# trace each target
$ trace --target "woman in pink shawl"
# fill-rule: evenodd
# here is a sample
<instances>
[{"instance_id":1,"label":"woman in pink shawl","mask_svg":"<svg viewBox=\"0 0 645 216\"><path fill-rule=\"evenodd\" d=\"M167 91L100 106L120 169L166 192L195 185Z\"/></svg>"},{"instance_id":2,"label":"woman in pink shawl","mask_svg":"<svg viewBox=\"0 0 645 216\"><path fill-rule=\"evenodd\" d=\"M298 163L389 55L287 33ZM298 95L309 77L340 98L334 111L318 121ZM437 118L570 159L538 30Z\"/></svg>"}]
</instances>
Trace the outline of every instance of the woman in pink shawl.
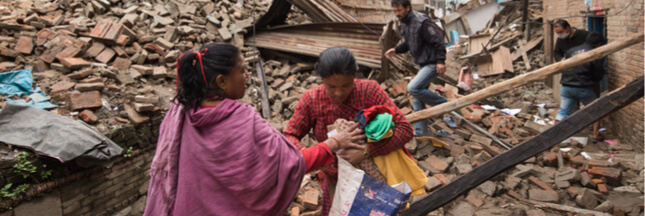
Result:
<instances>
[{"instance_id":1,"label":"woman in pink shawl","mask_svg":"<svg viewBox=\"0 0 645 216\"><path fill-rule=\"evenodd\" d=\"M246 80L248 76L244 68L244 58L238 48L228 44L214 43L201 47L198 52L186 52L178 60L177 94L160 127L160 134L150 172L151 178L148 194L147 204L144 215L283 215L295 197L305 173L333 163L333 152L338 149L362 147L352 143L364 137L359 130L352 132L355 126L309 149L299 150L278 131L256 113L254 107L234 100L244 97Z\"/></svg>"}]
</instances>

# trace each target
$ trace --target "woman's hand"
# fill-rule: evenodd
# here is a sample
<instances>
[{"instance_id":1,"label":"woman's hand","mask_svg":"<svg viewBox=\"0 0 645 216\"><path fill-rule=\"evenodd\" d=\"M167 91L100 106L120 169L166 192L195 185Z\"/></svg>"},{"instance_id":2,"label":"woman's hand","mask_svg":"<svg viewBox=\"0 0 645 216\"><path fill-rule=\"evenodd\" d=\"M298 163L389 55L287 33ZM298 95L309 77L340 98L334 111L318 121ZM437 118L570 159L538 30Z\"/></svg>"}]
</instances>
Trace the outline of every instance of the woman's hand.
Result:
<instances>
[{"instance_id":1,"label":"woman's hand","mask_svg":"<svg viewBox=\"0 0 645 216\"><path fill-rule=\"evenodd\" d=\"M349 162L354 165L358 165L359 164L363 161L364 157L364 150L360 149L351 148L349 149L344 149L337 152L337 156Z\"/></svg>"},{"instance_id":2,"label":"woman's hand","mask_svg":"<svg viewBox=\"0 0 645 216\"><path fill-rule=\"evenodd\" d=\"M363 130L357 130L359 124L355 122L352 126L325 141L328 145L331 151L333 152L337 150L346 149L357 149L362 151L365 147L355 143L356 142L366 138L365 137Z\"/></svg>"}]
</instances>

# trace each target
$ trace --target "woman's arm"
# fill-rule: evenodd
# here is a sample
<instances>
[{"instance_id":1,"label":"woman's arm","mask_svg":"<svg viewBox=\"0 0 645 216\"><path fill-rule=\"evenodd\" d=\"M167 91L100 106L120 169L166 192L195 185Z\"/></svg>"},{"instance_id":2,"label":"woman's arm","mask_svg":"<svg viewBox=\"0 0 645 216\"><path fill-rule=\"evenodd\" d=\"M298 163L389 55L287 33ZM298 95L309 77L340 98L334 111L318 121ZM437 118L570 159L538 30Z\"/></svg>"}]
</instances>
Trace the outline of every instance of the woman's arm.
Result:
<instances>
[{"instance_id":1,"label":"woman's arm","mask_svg":"<svg viewBox=\"0 0 645 216\"><path fill-rule=\"evenodd\" d=\"M380 87L376 82L370 81L368 87L372 93L368 99L373 100L375 105L384 105L389 107L396 112L393 117L393 121L395 125L392 137L380 140L380 141L368 144L369 155L373 157L385 155L402 147L413 138L413 131L411 125L389 97Z\"/></svg>"}]
</instances>

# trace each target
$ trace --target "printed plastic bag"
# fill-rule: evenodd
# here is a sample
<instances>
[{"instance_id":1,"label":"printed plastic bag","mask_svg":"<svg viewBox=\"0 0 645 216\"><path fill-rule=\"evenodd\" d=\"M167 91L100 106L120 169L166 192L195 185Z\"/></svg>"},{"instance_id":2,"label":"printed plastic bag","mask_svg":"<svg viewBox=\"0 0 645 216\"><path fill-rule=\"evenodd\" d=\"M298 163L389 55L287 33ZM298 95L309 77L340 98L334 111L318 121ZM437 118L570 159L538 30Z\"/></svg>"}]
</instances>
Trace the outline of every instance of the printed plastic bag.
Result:
<instances>
[{"instance_id":1,"label":"printed plastic bag","mask_svg":"<svg viewBox=\"0 0 645 216\"><path fill-rule=\"evenodd\" d=\"M397 215L400 210L404 208L410 196L412 190L406 181L391 187L375 179L368 175L363 171L354 167L348 162L341 158L338 158L338 180L330 211L330 215L350 216L363 216L367 215L372 216L392 216Z\"/></svg>"}]
</instances>

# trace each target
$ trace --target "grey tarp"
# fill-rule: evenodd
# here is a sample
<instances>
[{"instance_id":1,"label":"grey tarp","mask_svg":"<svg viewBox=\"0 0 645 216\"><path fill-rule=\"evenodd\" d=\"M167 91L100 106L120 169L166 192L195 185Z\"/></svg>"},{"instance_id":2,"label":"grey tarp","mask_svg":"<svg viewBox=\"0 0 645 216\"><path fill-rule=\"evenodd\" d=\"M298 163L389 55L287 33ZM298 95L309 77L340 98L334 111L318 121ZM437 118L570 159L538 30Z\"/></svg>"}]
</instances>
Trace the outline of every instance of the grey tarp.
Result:
<instances>
[{"instance_id":1,"label":"grey tarp","mask_svg":"<svg viewBox=\"0 0 645 216\"><path fill-rule=\"evenodd\" d=\"M46 111L28 106L8 104L0 111L0 142L31 149L40 154L52 157L64 162L76 159L79 166L86 167L90 167L94 165L101 165L109 167L117 156L121 154L122 148L100 133L81 122Z\"/></svg>"}]
</instances>

